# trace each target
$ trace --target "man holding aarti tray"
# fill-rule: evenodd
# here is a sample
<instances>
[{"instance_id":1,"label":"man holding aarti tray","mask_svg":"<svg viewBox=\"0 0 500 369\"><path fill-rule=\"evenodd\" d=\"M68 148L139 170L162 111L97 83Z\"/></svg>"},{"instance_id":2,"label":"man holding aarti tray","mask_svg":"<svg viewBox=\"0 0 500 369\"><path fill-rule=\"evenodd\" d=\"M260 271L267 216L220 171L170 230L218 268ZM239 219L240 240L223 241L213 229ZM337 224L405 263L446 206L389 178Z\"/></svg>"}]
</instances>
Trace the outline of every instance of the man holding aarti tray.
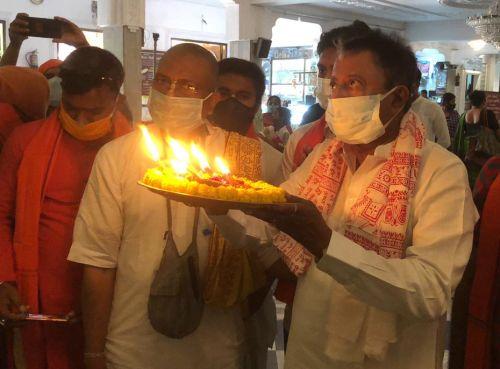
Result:
<instances>
[{"instance_id":1,"label":"man holding aarti tray","mask_svg":"<svg viewBox=\"0 0 500 369\"><path fill-rule=\"evenodd\" d=\"M464 166L457 158L435 143L425 140L425 131L417 115L411 109L411 91L417 68L414 54L405 43L379 31L374 31L339 46L340 54L331 75L332 96L326 114L326 120L336 137L327 139L317 147L282 186L289 194L287 204L252 206L205 205L226 239L244 244L257 238L261 244L274 245L282 254L283 259L298 278L285 369L337 369L341 368L398 369L441 368L445 344L443 332L446 312L469 257L477 212L472 201ZM268 222L271 226L256 222L234 210L224 215L229 208L236 208Z\"/></svg>"},{"instance_id":2,"label":"man holding aarti tray","mask_svg":"<svg viewBox=\"0 0 500 369\"><path fill-rule=\"evenodd\" d=\"M182 44L169 49L160 62L149 100L149 109L154 123L107 145L99 152L89 180L75 225L74 240L68 259L84 265L83 290L83 321L85 328L87 368L190 368L250 368L244 320L258 310L270 282L264 270L282 261L274 248L261 248L258 243L229 246L203 210L191 208L177 201L165 199L137 183L147 178L173 187L188 183L201 191L218 191L223 184L244 182L234 176L256 181L267 171L262 166L272 164L278 168L280 162L263 163L259 141L210 125L206 118L213 109L215 91L217 83L217 63L212 54L195 44ZM256 303L251 297L263 289L265 293ZM192 156L196 165L182 161ZM172 182L165 181L167 171L172 175Z\"/></svg>"}]
</instances>

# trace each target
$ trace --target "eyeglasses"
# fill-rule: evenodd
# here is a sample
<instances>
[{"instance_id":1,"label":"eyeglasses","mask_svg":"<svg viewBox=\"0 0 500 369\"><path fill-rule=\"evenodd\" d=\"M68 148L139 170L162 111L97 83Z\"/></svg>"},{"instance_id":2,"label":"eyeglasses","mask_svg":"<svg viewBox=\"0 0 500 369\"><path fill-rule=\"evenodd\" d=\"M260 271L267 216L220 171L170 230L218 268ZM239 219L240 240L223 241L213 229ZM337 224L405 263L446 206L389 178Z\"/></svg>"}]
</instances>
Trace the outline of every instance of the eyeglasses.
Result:
<instances>
[{"instance_id":1,"label":"eyeglasses","mask_svg":"<svg viewBox=\"0 0 500 369\"><path fill-rule=\"evenodd\" d=\"M201 89L195 84L191 81L185 79L173 80L166 76L160 75L156 75L154 82L158 85L159 88L162 92L167 93L171 91L175 91L177 95L184 96L197 96L201 94Z\"/></svg>"}]
</instances>

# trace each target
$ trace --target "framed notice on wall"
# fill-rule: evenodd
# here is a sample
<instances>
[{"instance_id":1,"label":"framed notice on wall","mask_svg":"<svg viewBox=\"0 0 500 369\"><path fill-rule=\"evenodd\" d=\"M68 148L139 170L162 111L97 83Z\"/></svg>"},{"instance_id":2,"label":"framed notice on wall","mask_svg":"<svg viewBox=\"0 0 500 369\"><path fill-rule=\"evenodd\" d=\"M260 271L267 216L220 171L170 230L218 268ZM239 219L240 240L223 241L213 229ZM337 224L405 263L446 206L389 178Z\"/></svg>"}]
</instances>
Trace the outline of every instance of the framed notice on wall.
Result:
<instances>
[{"instance_id":1,"label":"framed notice on wall","mask_svg":"<svg viewBox=\"0 0 500 369\"><path fill-rule=\"evenodd\" d=\"M486 96L486 108L494 112L498 121L500 122L500 93L496 92L485 92Z\"/></svg>"},{"instance_id":2,"label":"framed notice on wall","mask_svg":"<svg viewBox=\"0 0 500 369\"><path fill-rule=\"evenodd\" d=\"M153 81L154 75L153 67L154 65L153 61L154 57L154 50L141 50L141 61L142 67L141 65L142 77L142 96L149 96L151 86ZM156 67L158 67L159 62L161 58L165 52L163 51L156 51Z\"/></svg>"}]
</instances>

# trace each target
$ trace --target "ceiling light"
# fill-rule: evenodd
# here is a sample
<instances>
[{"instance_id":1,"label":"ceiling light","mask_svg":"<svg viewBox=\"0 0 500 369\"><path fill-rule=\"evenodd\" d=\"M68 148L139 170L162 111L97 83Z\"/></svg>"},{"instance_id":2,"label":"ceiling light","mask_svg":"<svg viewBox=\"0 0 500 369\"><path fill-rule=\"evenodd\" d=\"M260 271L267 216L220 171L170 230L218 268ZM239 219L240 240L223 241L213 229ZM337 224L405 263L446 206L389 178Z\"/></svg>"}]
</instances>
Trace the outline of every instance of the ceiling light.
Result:
<instances>
[{"instance_id":1,"label":"ceiling light","mask_svg":"<svg viewBox=\"0 0 500 369\"><path fill-rule=\"evenodd\" d=\"M490 5L491 1L489 0L437 0L443 5L459 8L477 9L486 8Z\"/></svg>"},{"instance_id":2,"label":"ceiling light","mask_svg":"<svg viewBox=\"0 0 500 369\"><path fill-rule=\"evenodd\" d=\"M479 16L468 17L466 21L467 25L473 28L478 35L485 41L494 45L500 50L500 1L497 0L492 3L487 14Z\"/></svg>"},{"instance_id":3,"label":"ceiling light","mask_svg":"<svg viewBox=\"0 0 500 369\"><path fill-rule=\"evenodd\" d=\"M486 44L486 42L485 41L481 39L476 39L478 40L473 40L468 42L468 44L474 51L478 51L482 49Z\"/></svg>"},{"instance_id":4,"label":"ceiling light","mask_svg":"<svg viewBox=\"0 0 500 369\"><path fill-rule=\"evenodd\" d=\"M358 7L356 8L373 9L376 7L374 5L365 1L355 0L330 0L331 3L335 3L340 5Z\"/></svg>"}]
</instances>

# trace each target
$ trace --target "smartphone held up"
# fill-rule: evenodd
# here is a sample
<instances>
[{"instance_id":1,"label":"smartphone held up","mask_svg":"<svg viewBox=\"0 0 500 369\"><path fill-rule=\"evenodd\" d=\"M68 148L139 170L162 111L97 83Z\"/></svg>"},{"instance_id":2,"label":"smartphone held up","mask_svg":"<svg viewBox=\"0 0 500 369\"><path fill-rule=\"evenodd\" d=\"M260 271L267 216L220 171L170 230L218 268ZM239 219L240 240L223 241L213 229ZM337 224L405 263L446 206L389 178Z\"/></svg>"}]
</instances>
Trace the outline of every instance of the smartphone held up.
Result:
<instances>
[{"instance_id":1,"label":"smartphone held up","mask_svg":"<svg viewBox=\"0 0 500 369\"><path fill-rule=\"evenodd\" d=\"M28 36L34 37L49 38L56 39L62 37L63 27L63 22L57 19L43 18L31 17L27 17L26 20L28 23L29 32Z\"/></svg>"}]
</instances>

